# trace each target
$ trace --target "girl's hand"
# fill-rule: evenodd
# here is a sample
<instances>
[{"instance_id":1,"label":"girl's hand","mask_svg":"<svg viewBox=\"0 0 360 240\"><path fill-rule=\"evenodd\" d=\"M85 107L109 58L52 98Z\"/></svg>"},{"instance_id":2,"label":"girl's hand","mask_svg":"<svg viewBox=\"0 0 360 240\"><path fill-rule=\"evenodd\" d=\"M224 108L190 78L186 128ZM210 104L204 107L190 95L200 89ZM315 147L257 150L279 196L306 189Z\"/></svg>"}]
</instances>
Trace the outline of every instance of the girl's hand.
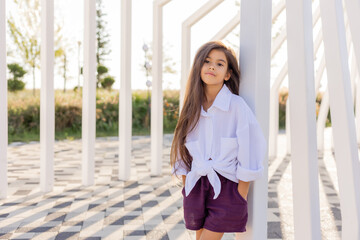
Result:
<instances>
[{"instance_id":1,"label":"girl's hand","mask_svg":"<svg viewBox=\"0 0 360 240\"><path fill-rule=\"evenodd\" d=\"M182 179L183 187L185 186L186 176L187 175L182 175Z\"/></svg>"},{"instance_id":2,"label":"girl's hand","mask_svg":"<svg viewBox=\"0 0 360 240\"><path fill-rule=\"evenodd\" d=\"M239 181L238 187L237 189L240 195L247 201L247 196L249 188L250 182L244 182L240 180Z\"/></svg>"}]
</instances>

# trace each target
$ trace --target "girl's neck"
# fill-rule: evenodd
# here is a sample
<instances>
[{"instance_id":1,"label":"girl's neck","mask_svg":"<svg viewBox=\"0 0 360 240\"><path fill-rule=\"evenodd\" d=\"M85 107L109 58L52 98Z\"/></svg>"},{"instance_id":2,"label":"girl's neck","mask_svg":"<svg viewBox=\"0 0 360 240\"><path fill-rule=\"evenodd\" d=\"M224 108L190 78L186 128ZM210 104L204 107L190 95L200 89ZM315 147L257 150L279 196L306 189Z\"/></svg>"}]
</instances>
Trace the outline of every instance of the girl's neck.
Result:
<instances>
[{"instance_id":1,"label":"girl's neck","mask_svg":"<svg viewBox=\"0 0 360 240\"><path fill-rule=\"evenodd\" d=\"M205 90L205 97L204 102L207 104L212 104L223 85L224 84L221 84L217 85L205 85L204 92Z\"/></svg>"}]
</instances>

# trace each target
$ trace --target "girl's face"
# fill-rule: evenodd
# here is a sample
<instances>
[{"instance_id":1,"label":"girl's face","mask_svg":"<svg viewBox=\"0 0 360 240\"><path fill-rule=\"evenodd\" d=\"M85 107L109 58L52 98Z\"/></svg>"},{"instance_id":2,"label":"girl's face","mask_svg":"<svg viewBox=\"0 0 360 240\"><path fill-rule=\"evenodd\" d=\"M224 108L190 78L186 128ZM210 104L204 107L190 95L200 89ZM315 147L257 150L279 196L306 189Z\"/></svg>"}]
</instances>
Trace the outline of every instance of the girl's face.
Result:
<instances>
[{"instance_id":1,"label":"girl's face","mask_svg":"<svg viewBox=\"0 0 360 240\"><path fill-rule=\"evenodd\" d=\"M231 75L228 71L228 64L226 56L224 52L220 50L214 49L212 50L211 50L206 59L201 69L201 77L202 81L207 85L205 86L216 85L221 85L222 87L223 82L229 80Z\"/></svg>"}]
</instances>

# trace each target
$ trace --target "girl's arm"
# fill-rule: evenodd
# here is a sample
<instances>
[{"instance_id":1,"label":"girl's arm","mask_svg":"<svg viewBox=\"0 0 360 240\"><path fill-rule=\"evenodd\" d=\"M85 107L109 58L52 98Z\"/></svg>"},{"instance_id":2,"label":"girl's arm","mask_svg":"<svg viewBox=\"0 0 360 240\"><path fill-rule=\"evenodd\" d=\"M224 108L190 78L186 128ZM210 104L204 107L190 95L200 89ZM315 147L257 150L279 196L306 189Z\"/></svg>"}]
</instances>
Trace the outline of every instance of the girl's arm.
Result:
<instances>
[{"instance_id":1,"label":"girl's arm","mask_svg":"<svg viewBox=\"0 0 360 240\"><path fill-rule=\"evenodd\" d=\"M247 200L247 196L249 188L250 182L246 182L239 180L238 186L238 190L241 196L243 196L244 199Z\"/></svg>"},{"instance_id":2,"label":"girl's arm","mask_svg":"<svg viewBox=\"0 0 360 240\"><path fill-rule=\"evenodd\" d=\"M186 176L187 175L182 175L182 178L183 186L185 186Z\"/></svg>"}]
</instances>

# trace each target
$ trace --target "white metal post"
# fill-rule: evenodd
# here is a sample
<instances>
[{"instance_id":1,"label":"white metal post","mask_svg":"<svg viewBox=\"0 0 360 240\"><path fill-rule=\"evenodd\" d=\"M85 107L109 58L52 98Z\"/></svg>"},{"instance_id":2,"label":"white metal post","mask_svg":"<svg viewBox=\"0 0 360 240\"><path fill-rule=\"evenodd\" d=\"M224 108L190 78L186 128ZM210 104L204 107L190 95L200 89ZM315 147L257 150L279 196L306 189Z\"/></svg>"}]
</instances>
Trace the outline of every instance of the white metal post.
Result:
<instances>
[{"instance_id":1,"label":"white metal post","mask_svg":"<svg viewBox=\"0 0 360 240\"><path fill-rule=\"evenodd\" d=\"M186 83L188 79L190 69L190 65L191 59L190 61L191 39L191 27L211 11L222 2L225 0L210 0L207 2L189 17L182 23L182 43L181 50L182 48L181 59L181 76L180 93L179 112L181 112L183 102L185 93Z\"/></svg>"},{"instance_id":2,"label":"white metal post","mask_svg":"<svg viewBox=\"0 0 360 240\"><path fill-rule=\"evenodd\" d=\"M272 2L267 0L251 0L253 1L241 0L240 43L240 68L242 73L242 77L240 89L240 94L247 102L257 117L266 139L268 139L269 125L268 126L269 112L270 74L271 46ZM248 205L249 215L245 239L267 239L267 210L268 188L268 157L267 153L263 162L264 170L264 176L251 184L248 197Z\"/></svg>"},{"instance_id":3,"label":"white metal post","mask_svg":"<svg viewBox=\"0 0 360 240\"><path fill-rule=\"evenodd\" d=\"M342 221L342 239L360 239L360 170L354 120L353 103L351 97L350 77L345 32L343 8L341 0L320 0L320 4L326 61L330 104L333 133L333 138L339 185L339 190Z\"/></svg>"},{"instance_id":4,"label":"white metal post","mask_svg":"<svg viewBox=\"0 0 360 240\"><path fill-rule=\"evenodd\" d=\"M0 195L0 199L6 198L7 194L8 185L7 180L7 157L8 135L8 117L7 110L8 112L7 95L7 90L6 67L6 4L6 0L0 0L0 134Z\"/></svg>"},{"instance_id":5,"label":"white metal post","mask_svg":"<svg viewBox=\"0 0 360 240\"><path fill-rule=\"evenodd\" d=\"M55 124L55 112L54 89L54 0L41 0L41 38L42 42L41 47L41 78L40 121L40 152L41 150L40 159L41 164L40 167L40 186L42 191L47 192L53 190L54 178L54 146Z\"/></svg>"},{"instance_id":6,"label":"white metal post","mask_svg":"<svg viewBox=\"0 0 360 240\"><path fill-rule=\"evenodd\" d=\"M314 76L313 40L312 7L312 0L299 1L295 0L287 0L286 7L286 21L288 56L290 109L291 137L292 182L293 188L294 221L295 239L321 239L320 222L320 213L317 158L316 135L315 87Z\"/></svg>"},{"instance_id":7,"label":"white metal post","mask_svg":"<svg viewBox=\"0 0 360 240\"><path fill-rule=\"evenodd\" d=\"M131 157L131 150L132 146L131 142L132 132L132 103L131 80L131 0L122 0L121 3L121 73L120 85L119 102L119 173L119 180L125 180L129 179L130 175Z\"/></svg>"},{"instance_id":8,"label":"white metal post","mask_svg":"<svg viewBox=\"0 0 360 240\"><path fill-rule=\"evenodd\" d=\"M84 0L84 25L84 81L83 85L82 124L82 184L86 186L94 184L94 161L95 149L96 127L96 51L96 0Z\"/></svg>"},{"instance_id":9,"label":"white metal post","mask_svg":"<svg viewBox=\"0 0 360 240\"><path fill-rule=\"evenodd\" d=\"M162 37L163 33L162 29L163 19L162 9L164 5L172 0L156 0L153 4L153 47L152 70L152 83L151 106L151 174L157 175L161 174L163 158L163 101L162 78L162 66L163 68L162 59L162 52L163 48L162 43Z\"/></svg>"}]
</instances>

